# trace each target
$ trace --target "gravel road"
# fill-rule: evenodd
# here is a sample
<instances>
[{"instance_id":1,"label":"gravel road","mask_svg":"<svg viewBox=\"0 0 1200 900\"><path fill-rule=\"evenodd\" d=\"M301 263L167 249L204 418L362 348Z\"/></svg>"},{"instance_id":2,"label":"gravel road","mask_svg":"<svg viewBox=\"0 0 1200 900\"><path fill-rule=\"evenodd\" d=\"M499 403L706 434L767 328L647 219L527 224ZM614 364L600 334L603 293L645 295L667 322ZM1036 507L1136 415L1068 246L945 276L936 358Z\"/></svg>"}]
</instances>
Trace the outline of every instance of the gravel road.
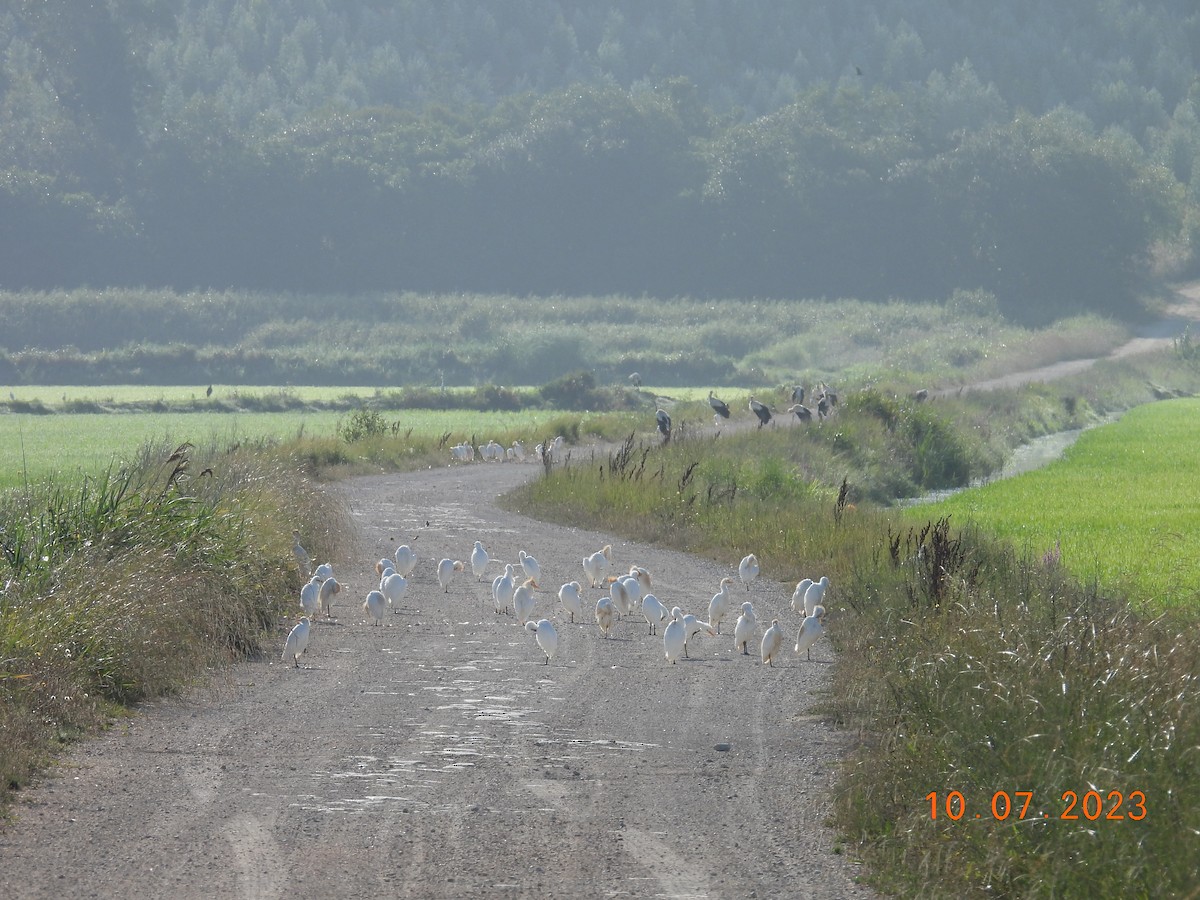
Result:
<instances>
[{"instance_id":1,"label":"gravel road","mask_svg":"<svg viewBox=\"0 0 1200 900\"><path fill-rule=\"evenodd\" d=\"M734 651L731 621L672 666L640 616L620 621L606 641L593 620L570 624L554 596L563 581L583 580L582 557L611 542L619 572L638 562L651 570L659 599L700 614L730 568L699 558L523 518L495 507L494 497L538 472L536 465L476 464L411 474L357 478L340 484L356 529L353 558L333 561L338 578L351 585L334 608L335 622L317 624L299 671L276 656L239 664L212 686L144 709L100 738L78 745L41 785L29 791L0 836L0 896L7 898L692 897L871 897L853 860L835 852L835 837L824 825L837 763L849 740L820 721L813 708L830 688L831 649L823 638L809 662L790 653L773 669ZM530 634L491 608L490 579L523 548L539 559L544 573L536 612L556 622L562 642L549 667ZM414 539L421 559L402 607L373 628L361 613L361 600L375 584L373 561ZM773 582L768 571L747 592L762 627L778 616L793 643L799 618L789 607L791 586ZM445 556L467 560L475 539L482 540L494 559L482 584L467 569L444 593L435 581L434 562ZM602 592L587 590L588 609Z\"/></svg>"}]
</instances>

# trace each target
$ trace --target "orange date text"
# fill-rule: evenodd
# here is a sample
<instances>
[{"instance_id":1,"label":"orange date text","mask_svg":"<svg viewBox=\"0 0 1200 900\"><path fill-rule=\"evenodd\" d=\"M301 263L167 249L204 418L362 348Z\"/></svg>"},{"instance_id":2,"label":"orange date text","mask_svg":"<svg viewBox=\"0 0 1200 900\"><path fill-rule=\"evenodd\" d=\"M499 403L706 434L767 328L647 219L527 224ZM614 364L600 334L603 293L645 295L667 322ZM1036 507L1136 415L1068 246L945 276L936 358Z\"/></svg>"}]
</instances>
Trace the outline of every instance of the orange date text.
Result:
<instances>
[{"instance_id":1,"label":"orange date text","mask_svg":"<svg viewBox=\"0 0 1200 900\"><path fill-rule=\"evenodd\" d=\"M1111 790L1106 793L1095 790L1088 790L1082 793L1072 790L1064 791L1050 809L1035 800L1034 792L999 790L976 804L970 803L961 791L953 790L946 792L931 791L924 799L929 802L930 820L947 819L951 821L989 819L996 821L1056 819L1069 821L1076 820L1141 821L1147 817L1147 799L1143 791L1137 790L1126 792Z\"/></svg>"}]
</instances>

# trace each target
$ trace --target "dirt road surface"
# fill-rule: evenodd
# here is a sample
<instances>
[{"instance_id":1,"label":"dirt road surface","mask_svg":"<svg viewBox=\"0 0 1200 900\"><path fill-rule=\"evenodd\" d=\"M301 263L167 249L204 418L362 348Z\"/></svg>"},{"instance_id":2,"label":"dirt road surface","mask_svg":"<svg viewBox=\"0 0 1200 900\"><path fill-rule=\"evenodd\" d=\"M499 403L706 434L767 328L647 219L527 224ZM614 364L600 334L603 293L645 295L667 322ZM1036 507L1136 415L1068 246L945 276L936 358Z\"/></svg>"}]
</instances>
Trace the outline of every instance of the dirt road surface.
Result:
<instances>
[{"instance_id":1,"label":"dirt road surface","mask_svg":"<svg viewBox=\"0 0 1200 900\"><path fill-rule=\"evenodd\" d=\"M538 472L537 465L475 464L407 475L358 478L336 486L349 503L356 532L353 558L333 561L339 578L350 585L334 608L336 623L317 623L301 670L280 662L277 654L235 666L227 680L181 700L156 704L96 740L82 743L16 809L16 822L0 830L0 898L27 898L672 897L868 897L852 858L835 852L835 835L824 827L837 760L847 751L847 738L821 722L813 707L830 688L831 649L822 638L809 661L790 652L800 618L789 608L791 586L772 582L769 572L736 597L752 600L760 623L751 657L734 652L732 617L676 665L666 664L661 643L639 614L621 621L606 641L589 611L602 591L586 590L586 621L570 624L555 595L562 582L583 579L582 557L611 542L617 571L639 563L651 570L659 599L703 616L727 566L594 533L541 523L497 509L493 497ZM552 618L560 631L560 651L548 667L529 632L491 608L490 581L503 567L493 560L482 583L466 571L443 593L433 573L437 558L467 559L477 538L496 560L516 562L522 548L537 557L544 572L535 614ZM375 628L361 613L362 598L376 584L373 562L414 538L421 559L403 604ZM788 652L776 667L761 666L756 651L763 630L775 616L786 626Z\"/></svg>"}]
</instances>

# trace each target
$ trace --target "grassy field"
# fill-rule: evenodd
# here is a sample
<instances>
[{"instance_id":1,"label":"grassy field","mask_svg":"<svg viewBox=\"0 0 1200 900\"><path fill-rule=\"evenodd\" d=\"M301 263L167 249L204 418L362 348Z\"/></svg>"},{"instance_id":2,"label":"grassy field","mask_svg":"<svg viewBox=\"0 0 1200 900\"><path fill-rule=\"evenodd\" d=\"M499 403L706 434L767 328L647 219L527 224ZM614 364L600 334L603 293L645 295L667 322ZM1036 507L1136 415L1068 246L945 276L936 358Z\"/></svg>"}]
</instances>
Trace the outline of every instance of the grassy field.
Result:
<instances>
[{"instance_id":1,"label":"grassy field","mask_svg":"<svg viewBox=\"0 0 1200 900\"><path fill-rule=\"evenodd\" d=\"M1136 407L1118 422L1087 430L1061 459L1040 470L959 493L943 501L908 512L915 521L948 514L958 523L972 522L991 534L1012 540L1019 549L1038 556L1061 557L1060 564L1075 578L1127 596L1134 604L1147 603L1154 609L1182 603L1200 609L1200 534L1195 529L1196 509L1200 507L1200 458L1194 450L1200 442L1200 399L1180 399Z\"/></svg>"},{"instance_id":2,"label":"grassy field","mask_svg":"<svg viewBox=\"0 0 1200 900\"><path fill-rule=\"evenodd\" d=\"M278 441L302 438L333 439L345 413L330 411L281 412L277 413L91 413L68 415L11 414L0 416L0 490L50 478L69 483L130 459L147 440L176 444L189 441L198 446L227 447L239 442ZM545 436L539 431L560 414L552 411L498 412L399 410L382 414L386 421L399 423L397 439L401 439L412 430L410 437L431 440L451 432L450 444L475 437L478 444L496 435L526 432L533 443Z\"/></svg>"}]
</instances>

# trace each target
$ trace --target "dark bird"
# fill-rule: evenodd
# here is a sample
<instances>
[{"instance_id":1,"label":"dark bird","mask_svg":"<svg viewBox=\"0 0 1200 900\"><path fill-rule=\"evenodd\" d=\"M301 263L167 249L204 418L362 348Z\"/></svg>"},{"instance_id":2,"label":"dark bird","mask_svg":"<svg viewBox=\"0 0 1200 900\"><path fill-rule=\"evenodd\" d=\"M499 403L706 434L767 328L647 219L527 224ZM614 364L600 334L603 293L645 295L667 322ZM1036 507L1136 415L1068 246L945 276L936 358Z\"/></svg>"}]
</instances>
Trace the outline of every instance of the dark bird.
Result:
<instances>
[{"instance_id":1,"label":"dark bird","mask_svg":"<svg viewBox=\"0 0 1200 900\"><path fill-rule=\"evenodd\" d=\"M855 69L856 75L860 77L864 74L862 70L859 66L855 65Z\"/></svg>"},{"instance_id":2,"label":"dark bird","mask_svg":"<svg viewBox=\"0 0 1200 900\"><path fill-rule=\"evenodd\" d=\"M756 400L751 396L749 400L749 409L756 415L759 420L759 428L769 423L772 418L772 414L769 408L764 404Z\"/></svg>"},{"instance_id":3,"label":"dark bird","mask_svg":"<svg viewBox=\"0 0 1200 900\"><path fill-rule=\"evenodd\" d=\"M803 386L798 386L793 389L791 397L793 404L801 404L804 402L805 394L805 390Z\"/></svg>"},{"instance_id":4,"label":"dark bird","mask_svg":"<svg viewBox=\"0 0 1200 900\"><path fill-rule=\"evenodd\" d=\"M813 417L812 411L807 407L800 404L795 404L786 411L795 414L798 419L803 422L811 422Z\"/></svg>"},{"instance_id":5,"label":"dark bird","mask_svg":"<svg viewBox=\"0 0 1200 900\"><path fill-rule=\"evenodd\" d=\"M819 400L817 405L818 419L822 420L830 415L832 407L828 399L825 395L822 395Z\"/></svg>"},{"instance_id":6,"label":"dark bird","mask_svg":"<svg viewBox=\"0 0 1200 900\"><path fill-rule=\"evenodd\" d=\"M642 383L641 375L637 372L633 372L628 376L628 380L636 387L640 387Z\"/></svg>"},{"instance_id":7,"label":"dark bird","mask_svg":"<svg viewBox=\"0 0 1200 900\"><path fill-rule=\"evenodd\" d=\"M213 392L213 386L210 384L207 388L206 393L206 397L211 397Z\"/></svg>"},{"instance_id":8,"label":"dark bird","mask_svg":"<svg viewBox=\"0 0 1200 900\"><path fill-rule=\"evenodd\" d=\"M670 439L671 429L671 419L668 413L659 407L656 412L657 429L663 437L665 441Z\"/></svg>"},{"instance_id":9,"label":"dark bird","mask_svg":"<svg viewBox=\"0 0 1200 900\"><path fill-rule=\"evenodd\" d=\"M913 393L912 398L918 402L922 402L928 399L929 393L927 389L920 389Z\"/></svg>"},{"instance_id":10,"label":"dark bird","mask_svg":"<svg viewBox=\"0 0 1200 900\"><path fill-rule=\"evenodd\" d=\"M708 401L713 410L720 416L726 419L730 418L730 410L725 402L715 397L713 391L709 390Z\"/></svg>"}]
</instances>

